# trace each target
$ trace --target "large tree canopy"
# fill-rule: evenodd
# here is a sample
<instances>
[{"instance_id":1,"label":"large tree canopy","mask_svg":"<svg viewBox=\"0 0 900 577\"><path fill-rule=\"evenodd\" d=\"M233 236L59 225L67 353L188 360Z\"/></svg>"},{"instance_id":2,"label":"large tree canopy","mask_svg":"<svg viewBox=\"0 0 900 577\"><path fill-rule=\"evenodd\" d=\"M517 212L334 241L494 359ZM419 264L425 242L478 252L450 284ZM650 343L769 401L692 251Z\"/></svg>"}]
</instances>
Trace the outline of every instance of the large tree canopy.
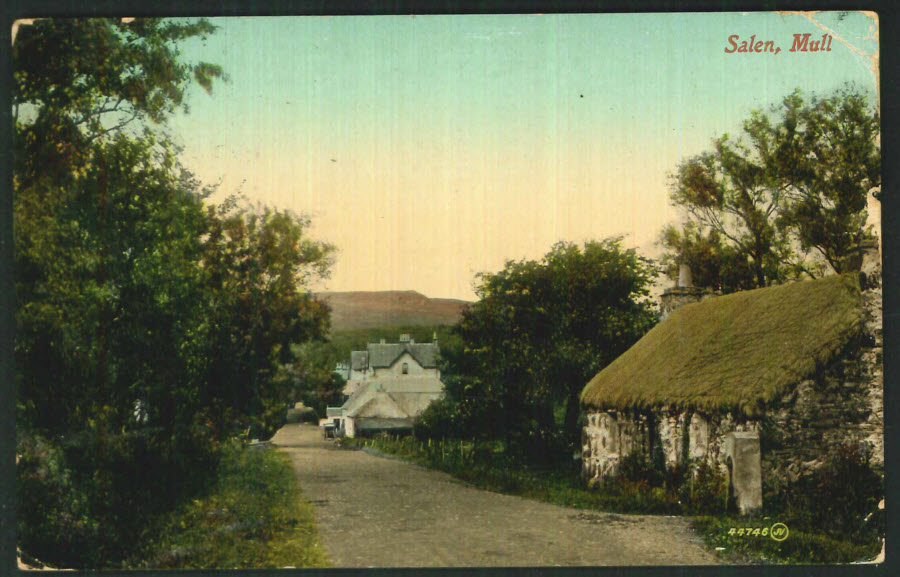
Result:
<instances>
[{"instance_id":1,"label":"large tree canopy","mask_svg":"<svg viewBox=\"0 0 900 577\"><path fill-rule=\"evenodd\" d=\"M464 347L456 367L462 375L479 382L451 387L451 396L458 396L463 412L484 414L484 422L470 424L471 428L482 426L484 434L505 436L510 443L534 451L558 441L572 442L578 436L579 392L592 376L634 343L656 320L648 294L655 272L650 262L621 246L621 238L598 242L588 242L581 246L571 243L559 243L539 261L508 262L500 272L480 274L477 290L479 300L463 313L459 328ZM556 422L554 407L564 410L563 422Z\"/></svg>"},{"instance_id":2,"label":"large tree canopy","mask_svg":"<svg viewBox=\"0 0 900 577\"><path fill-rule=\"evenodd\" d=\"M700 272L695 281L725 291L764 286L799 276L818 276L828 269L840 271L844 259L865 236L867 194L880 186L879 118L864 96L846 87L827 98L807 100L796 90L769 114L755 110L745 122L739 139L725 135L716 139L712 150L682 161L671 179L671 201L685 210L687 225L681 230L672 226L663 231L662 242L668 251L664 261L673 278L679 263L685 263Z\"/></svg>"},{"instance_id":3,"label":"large tree canopy","mask_svg":"<svg viewBox=\"0 0 900 577\"><path fill-rule=\"evenodd\" d=\"M134 537L149 518L205 483L222 442L237 434L268 435L280 425L291 390L282 366L293 361L292 345L323 336L328 327L328 309L309 295L309 282L328 273L333 247L308 238L308 218L260 207L248 208L231 201L218 207L203 202L211 192L178 162L178 151L158 128L175 109L184 105L187 86L194 81L207 91L223 71L212 64L181 62L178 43L214 31L206 21L84 19L80 20L39 20L20 29L13 48L15 125L14 218L17 411L20 546L48 563L79 567L104 567L122 561L135 545Z\"/></svg>"}]
</instances>

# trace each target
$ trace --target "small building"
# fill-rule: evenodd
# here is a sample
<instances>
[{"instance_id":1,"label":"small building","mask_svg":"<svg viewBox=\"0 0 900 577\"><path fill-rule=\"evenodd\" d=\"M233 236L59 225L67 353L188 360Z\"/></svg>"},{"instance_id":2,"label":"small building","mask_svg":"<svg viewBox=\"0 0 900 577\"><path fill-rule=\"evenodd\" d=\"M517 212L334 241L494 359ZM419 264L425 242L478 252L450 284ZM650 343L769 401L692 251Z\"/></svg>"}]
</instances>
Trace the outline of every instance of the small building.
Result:
<instances>
[{"instance_id":1,"label":"small building","mask_svg":"<svg viewBox=\"0 0 900 577\"><path fill-rule=\"evenodd\" d=\"M616 474L620 460L632 451L649 453L659 446L668 465L707 462L730 472L739 507L746 513L762 506L762 483L776 490L817 469L838 447L851 443L866 448L872 464L883 466L882 300L879 253L868 248L856 270L863 271L714 297L696 290L696 302L671 309L666 317L631 348L591 379L581 396L585 424L582 437L583 476L592 484Z\"/></svg>"},{"instance_id":2,"label":"small building","mask_svg":"<svg viewBox=\"0 0 900 577\"><path fill-rule=\"evenodd\" d=\"M351 437L379 432L398 432L412 429L415 419L434 401L444 397L444 386L440 379L433 376L388 377L369 380L350 397L342 407L342 427L345 435Z\"/></svg>"},{"instance_id":3,"label":"small building","mask_svg":"<svg viewBox=\"0 0 900 577\"><path fill-rule=\"evenodd\" d=\"M409 334L401 334L398 343L388 343L383 340L378 343L369 343L365 351L352 351L349 378L343 392L348 398L340 409L340 429L348 437L384 431L398 432L411 429L416 418L434 401L442 397L444 393L444 385L440 379L439 360L439 350L436 335L432 343L417 343Z\"/></svg>"}]
</instances>

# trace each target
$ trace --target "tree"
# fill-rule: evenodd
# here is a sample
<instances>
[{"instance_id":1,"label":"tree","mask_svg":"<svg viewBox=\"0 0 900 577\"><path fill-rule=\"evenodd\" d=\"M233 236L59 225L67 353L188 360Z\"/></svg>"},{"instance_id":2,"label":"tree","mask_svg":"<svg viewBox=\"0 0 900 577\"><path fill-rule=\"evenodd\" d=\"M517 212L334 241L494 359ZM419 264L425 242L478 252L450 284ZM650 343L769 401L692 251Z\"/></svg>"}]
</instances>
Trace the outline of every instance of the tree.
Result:
<instances>
[{"instance_id":1,"label":"tree","mask_svg":"<svg viewBox=\"0 0 900 577\"><path fill-rule=\"evenodd\" d=\"M323 340L329 327L329 308L322 302L317 300L305 289L312 279L326 276L332 261L333 246L307 238L305 232L311 221L288 212L258 207L239 207L232 201L222 206L209 208L210 229L205 243L202 264L212 304L207 323L214 345L215 354L210 363L207 398L220 410L217 422L224 423L229 419L252 427L251 434L270 435L280 426L283 410L293 394L293 383L279 368L296 360L293 345L316 339Z\"/></svg>"},{"instance_id":2,"label":"tree","mask_svg":"<svg viewBox=\"0 0 900 577\"><path fill-rule=\"evenodd\" d=\"M846 88L825 99L806 101L798 90L783 100L780 108L773 107L774 119L760 111L754 111L743 125L742 137L736 140L726 135L716 139L712 150L682 161L672 177L670 199L685 210L689 226L682 231L669 227L663 232L662 243L668 251L667 262L697 264L701 253L714 254L728 280L714 273L710 279L726 291L748 288L743 270L752 270L752 287L760 287L800 276L817 277L829 268L839 272L843 260L865 237L866 201L869 191L880 186L880 167L878 143L879 121L863 95ZM677 267L669 266L671 275Z\"/></svg>"},{"instance_id":3,"label":"tree","mask_svg":"<svg viewBox=\"0 0 900 577\"><path fill-rule=\"evenodd\" d=\"M37 405L26 411L38 426L64 428L93 414L103 421L110 411L95 411L96 407L66 407L66 402L86 401L80 388L91 382L107 392L107 374L96 372L101 365L116 373L113 348L125 342L111 334L120 307L143 308L122 292L131 266L141 267L147 254L168 255L174 267L184 259L174 253L189 249L189 236L198 234L201 187L176 166L175 152L167 140L155 138L148 129L183 104L183 95L191 79L210 91L213 79L225 77L220 67L206 63L188 64L179 61L177 43L192 37L204 37L215 30L206 20L178 22L139 18L127 22L117 19L42 19L20 28L13 49L13 97L15 128L14 200L17 308L20 336L16 347L24 402ZM122 403L116 421L129 412L132 393L111 397ZM178 284L177 267L166 283Z\"/></svg>"},{"instance_id":4,"label":"tree","mask_svg":"<svg viewBox=\"0 0 900 577\"><path fill-rule=\"evenodd\" d=\"M881 187L881 163L878 143L880 132L879 114L871 109L864 96L845 87L829 98L804 101L799 91L785 99L784 121L776 128L778 147L774 161L776 173L784 184L788 204L781 212L782 225L790 229L803 250L814 249L835 272L842 272L842 263L867 235L865 229L868 192Z\"/></svg>"},{"instance_id":5,"label":"tree","mask_svg":"<svg viewBox=\"0 0 900 577\"><path fill-rule=\"evenodd\" d=\"M209 23L139 19L130 21L87 19L83 20L40 20L21 29L13 49L15 118L14 213L15 222L17 427L19 434L19 495L26 504L18 518L21 547L46 561L64 566L103 567L125 559L148 518L174 506L180 498L204 486L214 468L220 442L238 431L264 436L280 422L292 385L279 368L292 360L291 345L320 335L327 327L328 311L307 292L308 281L328 272L331 248L304 236L309 221L278 210L204 206L209 191L178 163L177 150L157 128L176 107L183 107L183 93L193 80L209 91L213 79L224 76L216 65L181 63L177 43L213 32Z\"/></svg>"},{"instance_id":6,"label":"tree","mask_svg":"<svg viewBox=\"0 0 900 577\"><path fill-rule=\"evenodd\" d=\"M478 301L464 312L458 328L464 345L458 371L473 381L457 386L460 404L486 408L486 418L494 420L490 430L503 434L511 447L525 451L541 460L553 459L560 442L574 443L578 436L579 394L588 380L637 340L657 320L648 294L656 269L632 249L623 249L619 238L585 243L583 247L570 243L559 243L539 261L508 262L501 272L479 274ZM555 406L565 410L560 424L554 413Z\"/></svg>"}]
</instances>

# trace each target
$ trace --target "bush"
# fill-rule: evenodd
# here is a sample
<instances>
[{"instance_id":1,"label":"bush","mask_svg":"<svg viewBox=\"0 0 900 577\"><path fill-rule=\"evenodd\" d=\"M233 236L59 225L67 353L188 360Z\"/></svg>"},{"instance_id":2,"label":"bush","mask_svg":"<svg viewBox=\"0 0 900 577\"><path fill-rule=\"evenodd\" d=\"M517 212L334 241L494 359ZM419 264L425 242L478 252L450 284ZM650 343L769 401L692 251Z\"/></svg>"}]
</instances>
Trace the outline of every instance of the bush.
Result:
<instances>
[{"instance_id":1,"label":"bush","mask_svg":"<svg viewBox=\"0 0 900 577\"><path fill-rule=\"evenodd\" d=\"M174 442L148 430L103 437L86 432L64 442L53 442L41 437L22 436L18 443L17 483L19 505L17 519L19 545L23 552L52 566L67 568L118 568L133 551L135 536L155 517L173 509L180 503L203 490L212 478L218 455L210 450L211 444L185 436Z\"/></svg>"},{"instance_id":2,"label":"bush","mask_svg":"<svg viewBox=\"0 0 900 577\"><path fill-rule=\"evenodd\" d=\"M419 417L414 425L413 434L418 439L457 439L463 435L460 428L459 405L447 396L431 403Z\"/></svg>"},{"instance_id":3,"label":"bush","mask_svg":"<svg viewBox=\"0 0 900 577\"><path fill-rule=\"evenodd\" d=\"M884 494L883 479L870 465L868 455L857 445L844 445L828 458L825 464L812 475L807 476L777 493L767 494L766 498L773 510L777 510L790 517L795 524L809 531L823 532L836 537L847 538L855 542L868 542L884 533L884 512L877 510L877 504ZM867 522L866 519L870 513L875 513Z\"/></svg>"},{"instance_id":4,"label":"bush","mask_svg":"<svg viewBox=\"0 0 900 577\"><path fill-rule=\"evenodd\" d=\"M686 511L692 514L720 514L726 511L726 499L728 495L728 486L726 477L716 468L704 461L698 465L687 475L685 480L677 490L681 501ZM733 505L730 500L728 504Z\"/></svg>"}]
</instances>

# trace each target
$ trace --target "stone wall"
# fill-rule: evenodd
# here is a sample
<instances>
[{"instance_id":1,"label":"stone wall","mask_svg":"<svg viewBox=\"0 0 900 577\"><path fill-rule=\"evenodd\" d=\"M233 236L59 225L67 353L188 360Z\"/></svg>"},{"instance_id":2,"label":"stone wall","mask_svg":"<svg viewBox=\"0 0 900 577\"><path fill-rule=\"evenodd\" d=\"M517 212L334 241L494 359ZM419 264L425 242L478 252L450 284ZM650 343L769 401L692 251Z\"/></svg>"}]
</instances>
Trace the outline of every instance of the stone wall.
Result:
<instances>
[{"instance_id":1,"label":"stone wall","mask_svg":"<svg viewBox=\"0 0 900 577\"><path fill-rule=\"evenodd\" d=\"M704 301L715 297L717 294L710 289L706 288L687 286L679 286L670 288L665 290L660 297L660 320L665 320L672 311L686 304Z\"/></svg>"},{"instance_id":2,"label":"stone wall","mask_svg":"<svg viewBox=\"0 0 900 577\"><path fill-rule=\"evenodd\" d=\"M673 409L661 409L648 413L629 411L591 411L586 414L586 424L583 430L582 441L583 475L590 485L615 475L622 458L634 450L649 455L651 451L651 443L659 443L667 467L683 464L686 456L693 462L705 461L718 467L724 472L726 466L725 445L727 435L732 432L760 432L761 421L738 416L734 417L731 413L708 415L692 411L681 411Z\"/></svg>"}]
</instances>

